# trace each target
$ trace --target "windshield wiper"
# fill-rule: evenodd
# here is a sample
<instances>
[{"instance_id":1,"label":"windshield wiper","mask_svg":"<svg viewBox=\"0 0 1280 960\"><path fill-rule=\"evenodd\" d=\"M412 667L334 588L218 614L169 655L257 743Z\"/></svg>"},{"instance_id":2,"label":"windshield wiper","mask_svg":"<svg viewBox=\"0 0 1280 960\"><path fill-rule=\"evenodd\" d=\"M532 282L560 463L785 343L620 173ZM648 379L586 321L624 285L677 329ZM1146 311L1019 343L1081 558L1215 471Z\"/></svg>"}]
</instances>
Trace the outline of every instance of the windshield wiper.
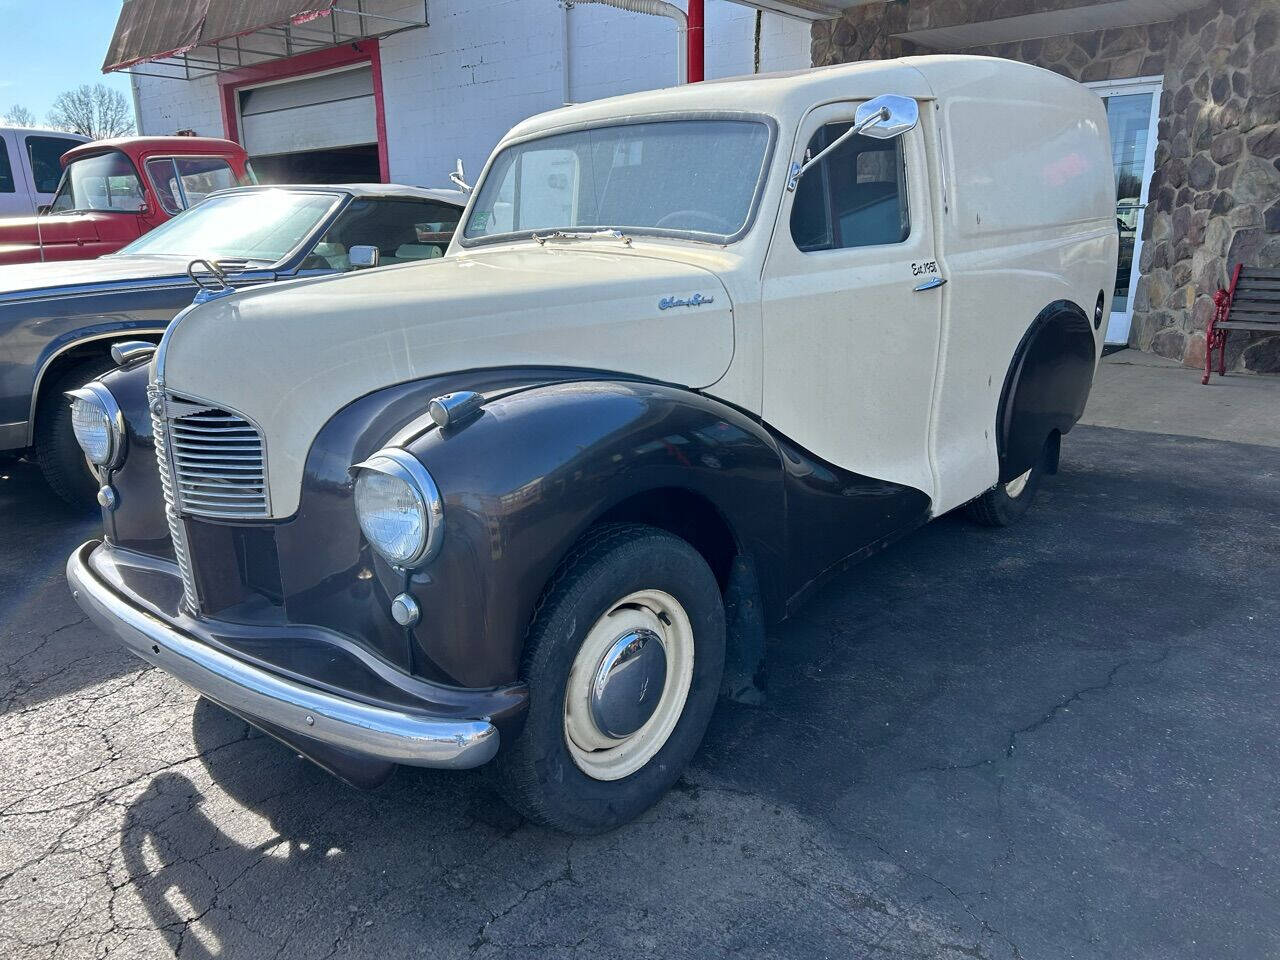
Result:
<instances>
[{"instance_id":1,"label":"windshield wiper","mask_svg":"<svg viewBox=\"0 0 1280 960\"><path fill-rule=\"evenodd\" d=\"M560 241L602 239L614 239L619 240L625 245L631 246L632 240L620 230L607 228L594 231L568 231L558 230L544 234L532 233L531 238L541 246L552 240Z\"/></svg>"}]
</instances>

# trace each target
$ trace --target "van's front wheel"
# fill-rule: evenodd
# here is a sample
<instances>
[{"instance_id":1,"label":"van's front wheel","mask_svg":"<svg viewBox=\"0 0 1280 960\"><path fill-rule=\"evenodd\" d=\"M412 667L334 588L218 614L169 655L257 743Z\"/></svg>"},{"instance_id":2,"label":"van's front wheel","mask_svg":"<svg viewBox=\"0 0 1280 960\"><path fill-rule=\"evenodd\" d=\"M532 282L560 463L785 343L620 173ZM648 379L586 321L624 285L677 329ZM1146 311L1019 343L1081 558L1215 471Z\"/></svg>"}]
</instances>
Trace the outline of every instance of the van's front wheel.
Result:
<instances>
[{"instance_id":1,"label":"van's front wheel","mask_svg":"<svg viewBox=\"0 0 1280 960\"><path fill-rule=\"evenodd\" d=\"M719 585L703 557L685 541L655 528L631 524L605 525L589 533L562 564L536 614L526 642L523 674L530 688L530 709L521 733L500 752L496 762L501 789L514 808L539 823L572 833L596 833L616 827L643 813L671 787L698 748L715 705L723 668L725 635L724 612Z\"/></svg>"}]
</instances>

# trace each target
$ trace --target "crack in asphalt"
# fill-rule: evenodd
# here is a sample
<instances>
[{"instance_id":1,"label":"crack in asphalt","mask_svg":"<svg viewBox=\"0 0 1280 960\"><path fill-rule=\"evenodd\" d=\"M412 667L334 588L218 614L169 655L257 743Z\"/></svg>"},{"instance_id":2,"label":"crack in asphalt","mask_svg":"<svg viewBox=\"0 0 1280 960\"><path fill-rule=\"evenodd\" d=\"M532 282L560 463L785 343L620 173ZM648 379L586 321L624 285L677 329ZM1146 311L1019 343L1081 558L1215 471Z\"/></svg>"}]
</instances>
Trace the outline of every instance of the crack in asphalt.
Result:
<instances>
[{"instance_id":1,"label":"crack in asphalt","mask_svg":"<svg viewBox=\"0 0 1280 960\"><path fill-rule=\"evenodd\" d=\"M973 761L927 765L910 769L907 773L942 773L969 770L990 766L1014 757L1018 738L1031 734L1043 728L1072 705L1082 701L1086 695L1106 691L1113 686L1120 671L1127 667L1136 666L1158 667L1164 664L1172 654L1172 647L1166 647L1160 655L1152 659L1140 658L1126 658L1113 666L1103 681L1080 688L1054 703L1036 719L1021 727L1008 729L1005 748L998 755L981 757Z\"/></svg>"}]
</instances>

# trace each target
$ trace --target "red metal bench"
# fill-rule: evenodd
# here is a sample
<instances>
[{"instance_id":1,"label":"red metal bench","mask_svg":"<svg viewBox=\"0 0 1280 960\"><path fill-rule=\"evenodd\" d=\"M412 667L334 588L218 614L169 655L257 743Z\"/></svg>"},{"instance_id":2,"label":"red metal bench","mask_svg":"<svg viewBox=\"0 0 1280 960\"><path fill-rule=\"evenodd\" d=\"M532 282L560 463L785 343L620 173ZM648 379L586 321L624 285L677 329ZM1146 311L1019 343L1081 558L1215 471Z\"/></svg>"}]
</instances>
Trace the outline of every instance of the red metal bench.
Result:
<instances>
[{"instance_id":1,"label":"red metal bench","mask_svg":"<svg viewBox=\"0 0 1280 960\"><path fill-rule=\"evenodd\" d=\"M1205 371L1201 384L1208 384L1212 370L1213 350L1218 349L1218 374L1225 375L1225 345L1230 330L1258 331L1280 333L1280 269L1264 269L1240 264L1235 267L1229 289L1217 291L1214 296L1215 309L1209 321L1206 333L1206 348Z\"/></svg>"}]
</instances>

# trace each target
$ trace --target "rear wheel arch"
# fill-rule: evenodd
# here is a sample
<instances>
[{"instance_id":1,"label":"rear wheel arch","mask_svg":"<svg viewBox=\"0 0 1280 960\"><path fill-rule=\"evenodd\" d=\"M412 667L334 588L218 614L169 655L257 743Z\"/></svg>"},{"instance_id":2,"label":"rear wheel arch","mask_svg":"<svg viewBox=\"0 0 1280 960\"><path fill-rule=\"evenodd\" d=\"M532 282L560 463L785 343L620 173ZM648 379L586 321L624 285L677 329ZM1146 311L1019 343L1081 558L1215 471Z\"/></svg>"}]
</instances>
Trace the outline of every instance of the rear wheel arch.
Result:
<instances>
[{"instance_id":1,"label":"rear wheel arch","mask_svg":"<svg viewBox=\"0 0 1280 960\"><path fill-rule=\"evenodd\" d=\"M1032 321L1014 353L1002 389L996 420L1000 483L1008 483L1036 464L1050 438L1068 433L1082 415L1091 388L1097 360L1097 345L1089 316L1073 301L1059 300L1048 304ZM1056 440L1053 466L1056 470Z\"/></svg>"}]
</instances>

